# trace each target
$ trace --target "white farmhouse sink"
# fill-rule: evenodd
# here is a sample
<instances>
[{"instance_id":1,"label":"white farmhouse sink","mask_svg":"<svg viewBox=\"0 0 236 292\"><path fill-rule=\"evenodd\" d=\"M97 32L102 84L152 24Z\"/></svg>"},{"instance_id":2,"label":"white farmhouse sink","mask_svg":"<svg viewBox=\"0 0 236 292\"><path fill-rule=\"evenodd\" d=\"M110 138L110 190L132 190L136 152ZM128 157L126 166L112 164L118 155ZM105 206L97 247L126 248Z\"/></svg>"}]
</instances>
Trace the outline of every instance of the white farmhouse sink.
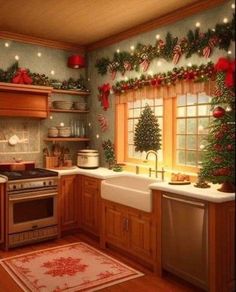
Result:
<instances>
[{"instance_id":1,"label":"white farmhouse sink","mask_svg":"<svg viewBox=\"0 0 236 292\"><path fill-rule=\"evenodd\" d=\"M127 174L107 179L103 181L101 185L101 198L118 203L144 211L148 212L152 212L152 195L149 186L152 183L157 182L157 179L148 178L130 174Z\"/></svg>"}]
</instances>

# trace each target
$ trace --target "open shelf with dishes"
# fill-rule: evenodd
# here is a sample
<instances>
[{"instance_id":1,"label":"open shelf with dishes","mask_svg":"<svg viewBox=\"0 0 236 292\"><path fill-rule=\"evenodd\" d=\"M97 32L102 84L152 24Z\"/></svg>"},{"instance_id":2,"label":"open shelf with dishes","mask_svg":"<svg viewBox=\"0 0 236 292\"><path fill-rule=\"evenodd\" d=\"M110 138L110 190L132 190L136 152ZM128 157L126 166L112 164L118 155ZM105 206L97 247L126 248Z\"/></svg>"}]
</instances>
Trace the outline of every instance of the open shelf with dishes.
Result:
<instances>
[{"instance_id":1,"label":"open shelf with dishes","mask_svg":"<svg viewBox=\"0 0 236 292\"><path fill-rule=\"evenodd\" d=\"M62 94L77 95L82 96L86 96L90 95L90 92L89 91L81 90L68 90L58 89L54 89L53 88L52 93Z\"/></svg>"},{"instance_id":2,"label":"open shelf with dishes","mask_svg":"<svg viewBox=\"0 0 236 292\"><path fill-rule=\"evenodd\" d=\"M89 138L75 137L48 137L43 140L46 142L89 142L90 140Z\"/></svg>"},{"instance_id":3,"label":"open shelf with dishes","mask_svg":"<svg viewBox=\"0 0 236 292\"><path fill-rule=\"evenodd\" d=\"M85 114L90 112L87 110L83 110L69 109L71 110L64 109L60 109L50 108L49 110L50 112L65 113L78 113Z\"/></svg>"}]
</instances>

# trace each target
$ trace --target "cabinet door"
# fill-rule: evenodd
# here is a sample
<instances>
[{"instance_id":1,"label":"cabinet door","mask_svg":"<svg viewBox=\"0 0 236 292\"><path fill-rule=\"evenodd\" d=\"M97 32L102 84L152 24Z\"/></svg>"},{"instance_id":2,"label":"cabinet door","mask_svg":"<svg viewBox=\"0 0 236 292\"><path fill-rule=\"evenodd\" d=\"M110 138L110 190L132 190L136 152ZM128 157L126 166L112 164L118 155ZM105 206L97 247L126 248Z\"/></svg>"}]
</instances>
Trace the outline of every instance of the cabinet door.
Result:
<instances>
[{"instance_id":1,"label":"cabinet door","mask_svg":"<svg viewBox=\"0 0 236 292\"><path fill-rule=\"evenodd\" d=\"M83 229L96 235L99 235L99 222L100 218L99 217L100 211L99 213L100 206L99 202L100 190L99 186L100 182L99 180L93 178L87 177L83 176L85 177L82 177L81 200L81 215L80 213L81 219L81 226Z\"/></svg>"},{"instance_id":2,"label":"cabinet door","mask_svg":"<svg viewBox=\"0 0 236 292\"><path fill-rule=\"evenodd\" d=\"M109 242L115 245L116 246L126 248L127 246L127 233L128 223L126 215L126 212L120 207L115 204L109 203L104 203L104 207L103 211L105 216L105 226L102 227L105 228L104 236L105 234L105 241Z\"/></svg>"},{"instance_id":3,"label":"cabinet door","mask_svg":"<svg viewBox=\"0 0 236 292\"><path fill-rule=\"evenodd\" d=\"M70 175L66 176L62 176L61 178L60 187L60 203L61 223L61 227L62 231L71 230L77 228L78 228L78 196L79 194L77 184L77 176L75 175Z\"/></svg>"},{"instance_id":4,"label":"cabinet door","mask_svg":"<svg viewBox=\"0 0 236 292\"><path fill-rule=\"evenodd\" d=\"M142 257L145 259L151 259L153 256L154 249L153 245L153 241L155 238L155 230L153 227L150 216L143 214L143 212L137 210L136 212L128 212L128 226L127 226L129 237L129 248L131 252L137 254L137 256Z\"/></svg>"},{"instance_id":5,"label":"cabinet door","mask_svg":"<svg viewBox=\"0 0 236 292\"><path fill-rule=\"evenodd\" d=\"M0 184L0 242L1 244L4 240L4 206L5 190L5 184Z\"/></svg>"}]
</instances>

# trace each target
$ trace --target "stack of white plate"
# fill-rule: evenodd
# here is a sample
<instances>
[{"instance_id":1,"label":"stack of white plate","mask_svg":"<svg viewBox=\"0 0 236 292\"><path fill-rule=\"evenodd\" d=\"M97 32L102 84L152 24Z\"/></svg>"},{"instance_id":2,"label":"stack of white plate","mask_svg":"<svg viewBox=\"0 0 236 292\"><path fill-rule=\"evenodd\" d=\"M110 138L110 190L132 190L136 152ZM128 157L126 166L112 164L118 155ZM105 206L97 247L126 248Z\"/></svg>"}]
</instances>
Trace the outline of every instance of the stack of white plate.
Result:
<instances>
[{"instance_id":1,"label":"stack of white plate","mask_svg":"<svg viewBox=\"0 0 236 292\"><path fill-rule=\"evenodd\" d=\"M72 108L73 104L73 102L71 101L61 101L57 100L59 101L53 101L53 107L56 109L68 110Z\"/></svg>"},{"instance_id":2,"label":"stack of white plate","mask_svg":"<svg viewBox=\"0 0 236 292\"><path fill-rule=\"evenodd\" d=\"M59 132L57 128L55 127L51 127L49 128L48 129L48 137L57 137L58 136L58 132Z\"/></svg>"},{"instance_id":3,"label":"stack of white plate","mask_svg":"<svg viewBox=\"0 0 236 292\"><path fill-rule=\"evenodd\" d=\"M58 135L61 137L70 137L71 135L71 128L69 127L63 127L65 126L61 127L62 126L58 127Z\"/></svg>"}]
</instances>

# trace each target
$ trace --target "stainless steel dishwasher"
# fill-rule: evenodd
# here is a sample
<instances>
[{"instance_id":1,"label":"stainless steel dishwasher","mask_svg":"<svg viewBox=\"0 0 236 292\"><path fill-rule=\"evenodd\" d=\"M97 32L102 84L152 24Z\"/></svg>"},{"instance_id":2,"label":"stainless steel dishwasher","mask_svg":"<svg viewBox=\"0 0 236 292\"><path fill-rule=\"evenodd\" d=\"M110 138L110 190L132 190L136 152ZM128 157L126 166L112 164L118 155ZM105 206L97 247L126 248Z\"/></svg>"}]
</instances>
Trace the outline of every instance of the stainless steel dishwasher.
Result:
<instances>
[{"instance_id":1,"label":"stainless steel dishwasher","mask_svg":"<svg viewBox=\"0 0 236 292\"><path fill-rule=\"evenodd\" d=\"M191 198L182 197L177 195L172 194L162 194L162 233L162 268L206 290L207 290L208 252L208 212L207 203L197 201Z\"/></svg>"}]
</instances>

